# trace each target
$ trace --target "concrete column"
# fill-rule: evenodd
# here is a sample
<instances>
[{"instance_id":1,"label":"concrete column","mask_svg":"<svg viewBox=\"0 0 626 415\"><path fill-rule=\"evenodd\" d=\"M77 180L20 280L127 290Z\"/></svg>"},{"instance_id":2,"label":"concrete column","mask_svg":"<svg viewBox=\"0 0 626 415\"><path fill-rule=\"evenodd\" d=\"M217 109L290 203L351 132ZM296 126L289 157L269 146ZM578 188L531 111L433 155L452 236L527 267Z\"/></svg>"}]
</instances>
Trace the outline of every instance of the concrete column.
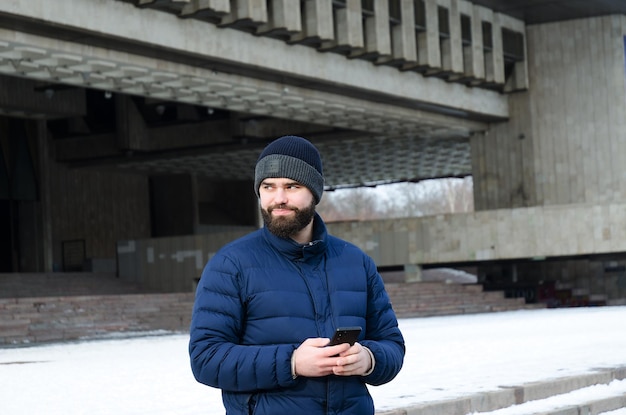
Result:
<instances>
[{"instance_id":1,"label":"concrete column","mask_svg":"<svg viewBox=\"0 0 626 415\"><path fill-rule=\"evenodd\" d=\"M302 11L303 15L302 18L303 24L302 31L293 35L289 41L296 43L314 43L331 42L334 38L333 13L332 0L305 0Z\"/></svg>"},{"instance_id":2,"label":"concrete column","mask_svg":"<svg viewBox=\"0 0 626 415\"><path fill-rule=\"evenodd\" d=\"M471 40L471 44L463 47L464 74L468 77L475 79L484 79L485 73L483 47L482 23L480 10L483 8L477 6L473 6L471 3L463 2L460 5L460 13L464 14L470 18Z\"/></svg>"},{"instance_id":3,"label":"concrete column","mask_svg":"<svg viewBox=\"0 0 626 415\"><path fill-rule=\"evenodd\" d=\"M392 54L392 58L391 62L396 62L405 67L417 64L417 55L415 31L414 0L401 0L401 12L402 20L400 25L394 25L391 30Z\"/></svg>"},{"instance_id":4,"label":"concrete column","mask_svg":"<svg viewBox=\"0 0 626 415\"><path fill-rule=\"evenodd\" d=\"M497 13L490 13L492 17L491 22L492 47L491 51L487 51L485 54L486 80L498 84L504 84L505 80L502 36L502 27L500 23L500 15Z\"/></svg>"},{"instance_id":5,"label":"concrete column","mask_svg":"<svg viewBox=\"0 0 626 415\"><path fill-rule=\"evenodd\" d=\"M221 23L227 25L234 23L240 20L249 20L257 24L268 23L268 13L266 0L233 0L231 3L231 9L229 14L225 16Z\"/></svg>"},{"instance_id":6,"label":"concrete column","mask_svg":"<svg viewBox=\"0 0 626 415\"><path fill-rule=\"evenodd\" d=\"M299 1L287 0L272 0L268 2L269 8L268 13L269 19L268 23L259 27L257 33L261 34L271 32L279 32L289 34L293 34L302 31L302 23L300 3Z\"/></svg>"},{"instance_id":7,"label":"concrete column","mask_svg":"<svg viewBox=\"0 0 626 415\"><path fill-rule=\"evenodd\" d=\"M419 34L417 39L418 45L418 61L419 65L427 67L433 67L437 68L441 66L441 58L439 36L438 11L438 6L436 0L424 0L426 21L426 31Z\"/></svg>"},{"instance_id":8,"label":"concrete column","mask_svg":"<svg viewBox=\"0 0 626 415\"><path fill-rule=\"evenodd\" d=\"M187 4L184 5L180 13L181 17L192 17L204 18L215 23L219 23L224 16L230 12L230 0L188 0Z\"/></svg>"},{"instance_id":9,"label":"concrete column","mask_svg":"<svg viewBox=\"0 0 626 415\"><path fill-rule=\"evenodd\" d=\"M422 281L422 268L420 265L414 264L406 264L404 265L405 277L405 282L418 282Z\"/></svg>"},{"instance_id":10,"label":"concrete column","mask_svg":"<svg viewBox=\"0 0 626 415\"><path fill-rule=\"evenodd\" d=\"M502 33L502 28L499 15L488 9L481 8L479 13L481 24L487 23L491 29L490 34L483 32L483 45L491 45L489 49L484 49L485 80L490 83L500 84L504 84L504 65L503 56ZM484 36L491 36L485 39Z\"/></svg>"},{"instance_id":11,"label":"concrete column","mask_svg":"<svg viewBox=\"0 0 626 415\"><path fill-rule=\"evenodd\" d=\"M359 49L364 48L363 23L361 5L360 0L346 0L346 7L336 8L333 9L334 28L334 41L322 43L320 49L326 51L333 51L341 53L352 54Z\"/></svg>"},{"instance_id":12,"label":"concrete column","mask_svg":"<svg viewBox=\"0 0 626 415\"><path fill-rule=\"evenodd\" d=\"M130 151L143 149L146 144L146 131L145 124L137 108L130 97L122 94L114 94L115 104L117 128L117 135L118 145L121 149L125 149Z\"/></svg>"},{"instance_id":13,"label":"concrete column","mask_svg":"<svg viewBox=\"0 0 626 415\"><path fill-rule=\"evenodd\" d=\"M184 5L180 12L180 17L192 17L206 20L212 23L220 23L223 17L230 13L230 0L188 0L188 3Z\"/></svg>"},{"instance_id":14,"label":"concrete column","mask_svg":"<svg viewBox=\"0 0 626 415\"><path fill-rule=\"evenodd\" d=\"M53 248L52 225L50 193L52 187L49 183L51 179L48 173L50 170L50 157L49 141L47 131L46 121L41 120L36 122L37 146L39 155L38 160L38 171L47 173L39 174L38 179L40 183L39 189L41 224L41 240L43 263L43 269L38 270L45 272L53 272Z\"/></svg>"},{"instance_id":15,"label":"concrete column","mask_svg":"<svg viewBox=\"0 0 626 415\"><path fill-rule=\"evenodd\" d=\"M461 23L459 7L459 0L450 0L448 11L449 27L450 31L449 38L442 41L441 48L442 69L453 74L461 74L463 71L463 56L461 32Z\"/></svg>"},{"instance_id":16,"label":"concrete column","mask_svg":"<svg viewBox=\"0 0 626 415\"><path fill-rule=\"evenodd\" d=\"M377 0L374 4L374 15L365 17L364 20L364 48L362 52L354 55L356 57L381 61L388 60L391 55L391 43L389 13L389 0Z\"/></svg>"}]
</instances>

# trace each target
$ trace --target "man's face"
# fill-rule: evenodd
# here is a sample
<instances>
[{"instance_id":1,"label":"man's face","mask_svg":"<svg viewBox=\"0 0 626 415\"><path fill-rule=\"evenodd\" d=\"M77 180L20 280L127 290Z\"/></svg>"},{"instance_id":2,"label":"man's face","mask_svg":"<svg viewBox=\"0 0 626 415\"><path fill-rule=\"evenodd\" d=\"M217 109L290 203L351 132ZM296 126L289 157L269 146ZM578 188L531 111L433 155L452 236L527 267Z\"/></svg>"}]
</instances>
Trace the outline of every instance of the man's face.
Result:
<instances>
[{"instance_id":1,"label":"man's face","mask_svg":"<svg viewBox=\"0 0 626 415\"><path fill-rule=\"evenodd\" d=\"M287 238L292 237L305 228L313 219L315 212L315 202L311 191L306 187L291 179L283 178L267 178L261 182L259 190L261 208L261 212L265 225L271 232L280 237Z\"/></svg>"}]
</instances>

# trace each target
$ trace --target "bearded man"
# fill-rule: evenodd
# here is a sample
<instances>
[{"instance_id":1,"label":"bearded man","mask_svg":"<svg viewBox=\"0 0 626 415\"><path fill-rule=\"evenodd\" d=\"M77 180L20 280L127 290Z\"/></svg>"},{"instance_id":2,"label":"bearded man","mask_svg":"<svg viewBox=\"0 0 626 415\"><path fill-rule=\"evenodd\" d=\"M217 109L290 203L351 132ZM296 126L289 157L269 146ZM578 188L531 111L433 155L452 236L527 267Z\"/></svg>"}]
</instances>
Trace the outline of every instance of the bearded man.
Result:
<instances>
[{"instance_id":1,"label":"bearded man","mask_svg":"<svg viewBox=\"0 0 626 415\"><path fill-rule=\"evenodd\" d=\"M372 259L355 245L328 234L324 222L315 209L323 194L324 182L321 155L313 144L301 137L285 136L270 143L261 153L255 168L254 189L259 198L264 227L226 245L213 256L204 268L197 290L190 330L189 349L192 371L198 382L221 389L226 415L316 415L339 414L374 415L375 407L366 385L380 385L391 381L401 370L405 353L404 340L383 282ZM337 327L361 327L361 334L355 343L328 344Z\"/></svg>"}]
</instances>

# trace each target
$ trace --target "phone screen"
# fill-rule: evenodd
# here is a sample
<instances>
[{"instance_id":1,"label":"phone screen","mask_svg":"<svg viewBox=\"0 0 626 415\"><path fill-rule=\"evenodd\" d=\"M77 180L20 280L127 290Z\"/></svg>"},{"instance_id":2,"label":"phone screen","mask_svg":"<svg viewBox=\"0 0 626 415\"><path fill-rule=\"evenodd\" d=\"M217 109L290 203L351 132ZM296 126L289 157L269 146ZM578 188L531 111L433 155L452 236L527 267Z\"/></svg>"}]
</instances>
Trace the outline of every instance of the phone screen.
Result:
<instances>
[{"instance_id":1,"label":"phone screen","mask_svg":"<svg viewBox=\"0 0 626 415\"><path fill-rule=\"evenodd\" d=\"M357 326L358 327L343 327L337 328L333 337L328 345L331 346L344 343L349 343L352 347L358 338L361 332L362 328Z\"/></svg>"}]
</instances>

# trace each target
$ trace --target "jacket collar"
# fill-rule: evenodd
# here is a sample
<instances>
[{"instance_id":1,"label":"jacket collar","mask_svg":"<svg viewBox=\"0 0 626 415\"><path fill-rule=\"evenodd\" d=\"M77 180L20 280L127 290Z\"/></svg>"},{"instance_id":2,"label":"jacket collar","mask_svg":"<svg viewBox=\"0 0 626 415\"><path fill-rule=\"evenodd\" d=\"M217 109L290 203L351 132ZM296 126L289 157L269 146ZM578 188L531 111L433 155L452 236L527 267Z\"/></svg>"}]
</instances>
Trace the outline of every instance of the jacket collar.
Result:
<instances>
[{"instance_id":1,"label":"jacket collar","mask_svg":"<svg viewBox=\"0 0 626 415\"><path fill-rule=\"evenodd\" d=\"M265 226L263 229L264 236L271 246L287 257L292 260L302 260L306 261L310 258L315 257L324 253L327 245L327 230L324 221L316 212L313 221L313 239L310 243L303 245L290 238L282 238L277 236L272 233Z\"/></svg>"}]
</instances>

